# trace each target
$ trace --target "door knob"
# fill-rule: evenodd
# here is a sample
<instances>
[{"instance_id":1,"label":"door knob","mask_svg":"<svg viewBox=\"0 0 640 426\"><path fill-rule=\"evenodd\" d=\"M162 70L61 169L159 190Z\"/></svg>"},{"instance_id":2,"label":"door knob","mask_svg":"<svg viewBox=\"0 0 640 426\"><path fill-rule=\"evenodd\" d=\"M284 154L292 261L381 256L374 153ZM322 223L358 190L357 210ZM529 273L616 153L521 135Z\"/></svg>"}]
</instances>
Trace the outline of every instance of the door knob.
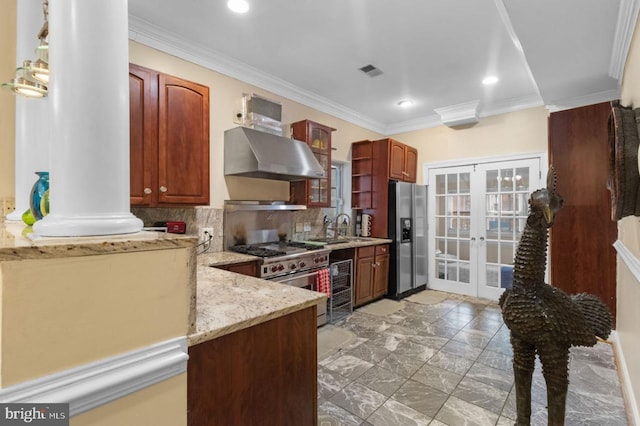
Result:
<instances>
[{"instance_id":1,"label":"door knob","mask_svg":"<svg viewBox=\"0 0 640 426\"><path fill-rule=\"evenodd\" d=\"M167 192L167 187L163 186L162 186L158 189L160 189L160 192L164 193Z\"/></svg>"},{"instance_id":2,"label":"door knob","mask_svg":"<svg viewBox=\"0 0 640 426\"><path fill-rule=\"evenodd\" d=\"M146 189L145 187L143 191L145 195L146 193L147 195L152 193L152 190L150 188L146 187Z\"/></svg>"}]
</instances>

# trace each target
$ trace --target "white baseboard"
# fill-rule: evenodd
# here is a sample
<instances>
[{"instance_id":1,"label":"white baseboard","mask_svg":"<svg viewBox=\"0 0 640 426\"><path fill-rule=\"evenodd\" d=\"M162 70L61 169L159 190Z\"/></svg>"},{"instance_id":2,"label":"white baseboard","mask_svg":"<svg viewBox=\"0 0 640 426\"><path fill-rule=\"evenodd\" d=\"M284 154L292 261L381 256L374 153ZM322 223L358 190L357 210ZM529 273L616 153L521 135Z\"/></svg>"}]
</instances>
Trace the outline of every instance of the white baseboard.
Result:
<instances>
[{"instance_id":1,"label":"white baseboard","mask_svg":"<svg viewBox=\"0 0 640 426\"><path fill-rule=\"evenodd\" d=\"M639 408L636 403L634 391L631 385L631 382L626 362L619 339L617 332L613 330L609 338L613 345L613 349L617 360L617 365L621 383L622 390L625 396L625 400L630 415L634 425L640 426L640 415Z\"/></svg>"},{"instance_id":2,"label":"white baseboard","mask_svg":"<svg viewBox=\"0 0 640 426\"><path fill-rule=\"evenodd\" d=\"M6 403L13 402L69 403L70 416L74 416L180 374L186 371L188 357L187 338L185 336L172 339L140 349L60 372L0 389L0 402Z\"/></svg>"}]
</instances>

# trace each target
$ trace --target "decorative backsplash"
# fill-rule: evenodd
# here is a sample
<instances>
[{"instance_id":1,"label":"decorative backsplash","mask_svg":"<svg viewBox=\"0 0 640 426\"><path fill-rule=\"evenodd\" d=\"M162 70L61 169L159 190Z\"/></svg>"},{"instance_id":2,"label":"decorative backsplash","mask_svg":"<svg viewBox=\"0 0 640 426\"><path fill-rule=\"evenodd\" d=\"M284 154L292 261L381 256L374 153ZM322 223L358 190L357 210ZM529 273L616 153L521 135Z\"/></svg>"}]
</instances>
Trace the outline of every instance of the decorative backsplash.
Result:
<instances>
[{"instance_id":1,"label":"decorative backsplash","mask_svg":"<svg viewBox=\"0 0 640 426\"><path fill-rule=\"evenodd\" d=\"M209 251L220 251L238 243L243 236L250 243L262 241L276 241L283 234L287 240L303 240L319 236L324 236L323 209L309 209L291 212L287 211L235 212L225 214L223 209L210 207L196 206L198 207L166 208L154 208L132 207L131 212L143 221L145 227L152 227L156 222L181 221L186 223L186 233L192 235L199 235L199 229L205 227L213 228L214 237Z\"/></svg>"},{"instance_id":2,"label":"decorative backsplash","mask_svg":"<svg viewBox=\"0 0 640 426\"><path fill-rule=\"evenodd\" d=\"M133 207L131 209L132 213L143 221L145 227L153 226L155 222L178 221L186 222L186 233L190 235L199 235L199 228L208 227L213 228L213 237L209 251L218 251L223 250L223 211L222 209L205 206L199 206L195 207L169 208L155 208Z\"/></svg>"}]
</instances>

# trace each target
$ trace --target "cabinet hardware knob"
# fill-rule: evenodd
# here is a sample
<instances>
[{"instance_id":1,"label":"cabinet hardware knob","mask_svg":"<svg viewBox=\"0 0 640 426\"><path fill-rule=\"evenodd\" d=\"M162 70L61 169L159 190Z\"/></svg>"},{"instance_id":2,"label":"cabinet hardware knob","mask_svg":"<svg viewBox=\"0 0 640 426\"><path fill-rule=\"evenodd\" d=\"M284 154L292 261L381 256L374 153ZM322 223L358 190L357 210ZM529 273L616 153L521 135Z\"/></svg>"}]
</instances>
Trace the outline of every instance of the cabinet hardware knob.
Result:
<instances>
[{"instance_id":1,"label":"cabinet hardware knob","mask_svg":"<svg viewBox=\"0 0 640 426\"><path fill-rule=\"evenodd\" d=\"M162 186L158 189L160 189L160 192L164 193L167 192L167 188L166 186Z\"/></svg>"},{"instance_id":2,"label":"cabinet hardware knob","mask_svg":"<svg viewBox=\"0 0 640 426\"><path fill-rule=\"evenodd\" d=\"M147 195L152 193L152 190L150 188L146 187L146 189L145 187L143 191L145 195L146 193Z\"/></svg>"}]
</instances>

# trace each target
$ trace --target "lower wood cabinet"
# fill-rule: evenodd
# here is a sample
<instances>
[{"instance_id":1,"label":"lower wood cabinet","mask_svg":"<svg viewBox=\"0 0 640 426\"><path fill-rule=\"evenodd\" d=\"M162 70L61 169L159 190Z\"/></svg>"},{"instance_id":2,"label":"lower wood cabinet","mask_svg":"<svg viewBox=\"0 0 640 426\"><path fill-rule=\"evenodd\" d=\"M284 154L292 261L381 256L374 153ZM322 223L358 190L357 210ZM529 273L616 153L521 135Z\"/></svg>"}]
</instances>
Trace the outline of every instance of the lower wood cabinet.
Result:
<instances>
[{"instance_id":1,"label":"lower wood cabinet","mask_svg":"<svg viewBox=\"0 0 640 426\"><path fill-rule=\"evenodd\" d=\"M317 346L316 307L312 306L291 314L190 347L188 366L188 426L267 425L317 425Z\"/></svg>"},{"instance_id":2,"label":"lower wood cabinet","mask_svg":"<svg viewBox=\"0 0 640 426\"><path fill-rule=\"evenodd\" d=\"M226 265L216 266L216 268L254 277L257 277L258 271L258 265L257 261L248 261L250 262L235 263Z\"/></svg>"},{"instance_id":3,"label":"lower wood cabinet","mask_svg":"<svg viewBox=\"0 0 640 426\"><path fill-rule=\"evenodd\" d=\"M389 261L389 244L375 246L359 247L356 252L356 266L354 292L354 304L356 307L382 297L387 293L388 287Z\"/></svg>"}]
</instances>

